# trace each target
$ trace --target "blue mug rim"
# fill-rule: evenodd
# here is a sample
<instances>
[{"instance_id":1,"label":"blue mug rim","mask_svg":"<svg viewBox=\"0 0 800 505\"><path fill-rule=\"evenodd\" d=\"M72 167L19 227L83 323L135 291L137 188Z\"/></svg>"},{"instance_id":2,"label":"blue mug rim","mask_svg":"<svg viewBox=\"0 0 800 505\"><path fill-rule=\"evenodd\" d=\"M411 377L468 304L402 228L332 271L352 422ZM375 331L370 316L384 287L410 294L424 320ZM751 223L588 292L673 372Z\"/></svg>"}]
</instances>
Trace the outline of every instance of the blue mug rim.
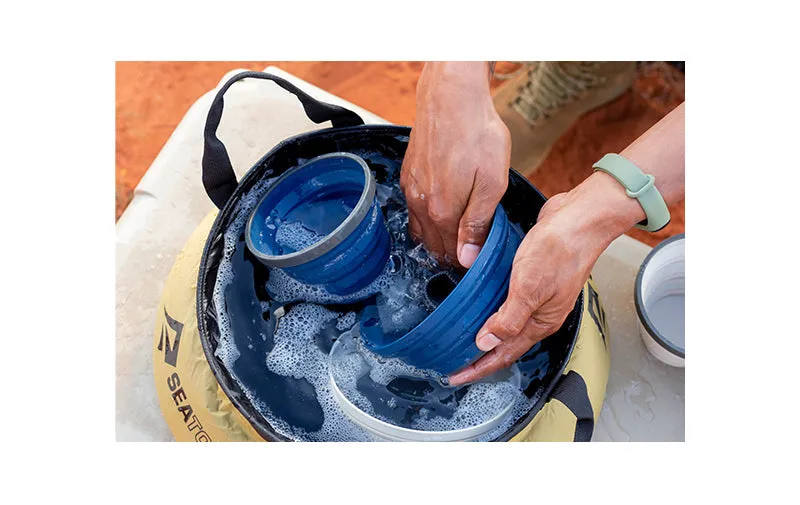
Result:
<instances>
[{"instance_id":1,"label":"blue mug rim","mask_svg":"<svg viewBox=\"0 0 800 505\"><path fill-rule=\"evenodd\" d=\"M249 217L245 230L245 239L248 249L264 264L271 267L283 268L301 265L316 259L333 249L348 237L358 226L369 213L376 193L376 182L368 165L361 157L345 152L335 152L318 156L283 173L271 186L260 199ZM251 232L255 217L265 201L269 196L282 182L293 174L305 169L321 160L329 158L348 158L354 161L363 169L365 177L364 189L355 208L333 231L314 244L304 249L285 255L271 255L263 253L252 243Z\"/></svg>"}]
</instances>

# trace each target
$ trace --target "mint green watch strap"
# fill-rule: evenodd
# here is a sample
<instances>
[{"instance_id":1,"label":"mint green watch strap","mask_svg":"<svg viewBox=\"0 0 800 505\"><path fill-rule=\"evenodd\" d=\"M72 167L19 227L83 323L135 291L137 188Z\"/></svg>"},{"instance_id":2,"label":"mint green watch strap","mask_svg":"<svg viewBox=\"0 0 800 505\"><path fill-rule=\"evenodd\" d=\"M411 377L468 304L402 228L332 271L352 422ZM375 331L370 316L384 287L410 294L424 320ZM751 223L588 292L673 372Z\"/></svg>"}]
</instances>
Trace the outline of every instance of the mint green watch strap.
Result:
<instances>
[{"instance_id":1,"label":"mint green watch strap","mask_svg":"<svg viewBox=\"0 0 800 505\"><path fill-rule=\"evenodd\" d=\"M593 165L593 169L602 171L615 178L619 183L625 187L627 196L631 198L636 198L645 212L646 220L636 225L636 227L652 232L660 230L670 222L670 216L668 208L661 194L655 186L655 177L645 173L632 162L617 154L606 154Z\"/></svg>"}]
</instances>

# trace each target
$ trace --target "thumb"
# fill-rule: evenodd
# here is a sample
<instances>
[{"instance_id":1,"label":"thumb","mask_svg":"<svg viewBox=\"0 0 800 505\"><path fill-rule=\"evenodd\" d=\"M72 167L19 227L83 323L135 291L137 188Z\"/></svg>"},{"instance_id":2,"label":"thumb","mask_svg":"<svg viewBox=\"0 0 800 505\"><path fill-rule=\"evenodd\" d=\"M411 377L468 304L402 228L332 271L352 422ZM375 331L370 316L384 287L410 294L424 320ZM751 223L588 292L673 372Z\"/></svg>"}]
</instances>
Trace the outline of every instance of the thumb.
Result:
<instances>
[{"instance_id":1,"label":"thumb","mask_svg":"<svg viewBox=\"0 0 800 505\"><path fill-rule=\"evenodd\" d=\"M474 190L472 196L465 210L459 223L457 252L459 263L465 268L470 268L475 261L489 233L498 201L484 194L477 194Z\"/></svg>"}]
</instances>

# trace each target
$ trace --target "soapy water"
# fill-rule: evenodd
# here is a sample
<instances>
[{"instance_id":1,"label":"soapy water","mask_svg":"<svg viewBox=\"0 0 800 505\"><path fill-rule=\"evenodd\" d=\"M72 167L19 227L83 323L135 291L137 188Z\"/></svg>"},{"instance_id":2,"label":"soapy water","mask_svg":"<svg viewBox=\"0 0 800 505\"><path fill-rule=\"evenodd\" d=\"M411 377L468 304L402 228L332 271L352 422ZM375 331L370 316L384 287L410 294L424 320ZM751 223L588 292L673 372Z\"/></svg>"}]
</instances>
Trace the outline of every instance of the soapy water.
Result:
<instances>
[{"instance_id":1,"label":"soapy water","mask_svg":"<svg viewBox=\"0 0 800 505\"><path fill-rule=\"evenodd\" d=\"M270 252L274 255L286 255L304 250L319 242L329 234L352 213L355 203L352 196L348 199L336 198L317 201L312 205L293 209L289 216L282 219L274 209L264 220L265 229L260 232L257 245L263 249L272 249L266 240L265 234L273 237L276 249Z\"/></svg>"},{"instance_id":2,"label":"soapy water","mask_svg":"<svg viewBox=\"0 0 800 505\"><path fill-rule=\"evenodd\" d=\"M235 361L240 357L240 353L233 341L230 318L226 310L225 295L226 287L232 283L235 277L232 261L231 261L237 247L243 246L241 238L243 234L246 221L260 198L278 178L277 177L262 179L246 194L238 201L234 219L224 234L224 245L223 254L219 264L215 285L212 296L216 309L217 322L220 332L219 342L215 354L223 363L227 369L231 369Z\"/></svg>"},{"instance_id":3,"label":"soapy water","mask_svg":"<svg viewBox=\"0 0 800 505\"><path fill-rule=\"evenodd\" d=\"M342 395L364 412L373 417L397 426L420 431L449 431L479 425L491 420L513 406L515 402L524 398L511 370L500 373L491 380L456 388L447 387L440 376L434 372L415 368L396 358L384 359L365 348L355 330L340 336L329 358L330 373Z\"/></svg>"},{"instance_id":4,"label":"soapy water","mask_svg":"<svg viewBox=\"0 0 800 505\"><path fill-rule=\"evenodd\" d=\"M362 348L357 352L339 353L342 359L331 360L326 349L321 348L316 336L326 325L344 316L317 304L302 303L295 306L281 318L274 336L274 346L265 359L267 369L276 374L310 382L315 391L324 416L321 428L311 433L300 430L280 419L267 415L271 425L285 436L297 440L320 441L348 440L353 441L373 441L381 438L364 430L341 411L330 382L331 371L336 379L336 385L365 412L380 419L413 429L431 431L446 431L474 425L489 419L511 403L524 402L525 398L518 389L508 383L478 384L454 390L438 386L438 396L429 394L424 398L412 388L402 386L402 381L422 383L429 388L436 388L436 379L427 373L406 365L399 360L381 360ZM271 411L268 406L262 404L260 410L267 414ZM489 440L496 429L482 438ZM363 386L365 382L373 382L373 387ZM335 367L329 371L330 361ZM391 389L395 385L395 395ZM390 386L381 388L376 385Z\"/></svg>"},{"instance_id":5,"label":"soapy water","mask_svg":"<svg viewBox=\"0 0 800 505\"><path fill-rule=\"evenodd\" d=\"M337 321L336 329L343 332L351 328L355 325L356 319L356 312L349 312L344 315L338 318Z\"/></svg>"},{"instance_id":6,"label":"soapy water","mask_svg":"<svg viewBox=\"0 0 800 505\"><path fill-rule=\"evenodd\" d=\"M275 239L276 243L279 247L278 254L283 255L301 251L310 247L324 238L324 236L317 233L313 230L306 228L301 221L282 222L277 228Z\"/></svg>"},{"instance_id":7,"label":"soapy water","mask_svg":"<svg viewBox=\"0 0 800 505\"><path fill-rule=\"evenodd\" d=\"M544 376L548 360L540 354L534 366L529 365L520 388L503 381L474 384L457 388L448 387L435 372L414 369L397 359L385 359L370 352L356 338L358 349L329 371L329 350L341 334L357 330L357 311L338 309L373 295L385 333L404 333L415 326L436 307L424 295L425 281L441 270L423 248L414 244L407 233L407 212L399 184L378 185L377 194L393 243L391 255L383 272L366 288L350 296L333 295L320 286L305 285L291 278L279 269L270 269L265 289L274 302L254 301L274 325L274 333L256 325L247 339L259 345L246 344L250 353L263 352L263 374L308 385L312 388L321 418L311 429L301 427L285 419L273 398L266 402L263 393L249 388L235 366L241 354L234 341L231 322L226 309L226 293L240 268L234 268L234 253L246 247L243 238L244 225L258 200L277 178L260 180L237 204L233 220L224 235L224 250L219 265L213 298L220 333L216 354L248 399L276 432L293 440L310 441L368 441L377 439L351 420L339 407L330 385L330 372L335 372L338 387L364 412L397 425L428 431L446 431L472 426L489 418L511 403L511 412L502 423L478 440L491 440L501 435L529 410L536 398L528 398L522 392L528 383ZM289 227L284 238L294 244L300 244L303 231Z\"/></svg>"}]
</instances>

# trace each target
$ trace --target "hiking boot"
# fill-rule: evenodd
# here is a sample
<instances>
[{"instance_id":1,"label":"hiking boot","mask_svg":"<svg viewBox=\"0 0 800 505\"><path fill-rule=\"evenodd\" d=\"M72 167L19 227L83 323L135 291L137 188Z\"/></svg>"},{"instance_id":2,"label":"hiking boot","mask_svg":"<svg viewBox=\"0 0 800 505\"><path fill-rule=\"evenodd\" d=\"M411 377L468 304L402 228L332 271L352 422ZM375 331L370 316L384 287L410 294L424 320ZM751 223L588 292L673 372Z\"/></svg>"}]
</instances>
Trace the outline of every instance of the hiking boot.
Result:
<instances>
[{"instance_id":1,"label":"hiking boot","mask_svg":"<svg viewBox=\"0 0 800 505\"><path fill-rule=\"evenodd\" d=\"M536 62L498 89L494 97L494 103L500 116L508 127L512 138L511 166L526 176L532 174L546 157L551 147L576 120L584 114L617 98L631 86L636 74L636 62Z\"/></svg>"}]
</instances>

